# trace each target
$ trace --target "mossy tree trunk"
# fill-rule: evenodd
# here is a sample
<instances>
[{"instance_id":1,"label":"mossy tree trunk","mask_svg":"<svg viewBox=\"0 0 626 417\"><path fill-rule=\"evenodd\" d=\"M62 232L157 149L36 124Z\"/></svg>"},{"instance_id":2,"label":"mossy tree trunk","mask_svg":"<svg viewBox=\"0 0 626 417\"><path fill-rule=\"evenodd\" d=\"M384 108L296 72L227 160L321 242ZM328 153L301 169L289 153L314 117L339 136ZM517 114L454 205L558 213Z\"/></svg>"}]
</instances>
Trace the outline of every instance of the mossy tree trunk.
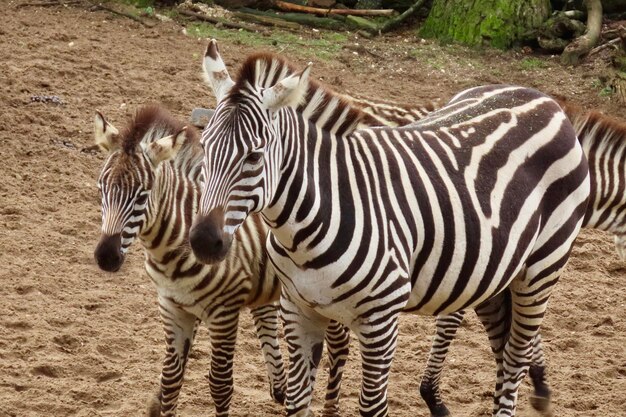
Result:
<instances>
[{"instance_id":1,"label":"mossy tree trunk","mask_svg":"<svg viewBox=\"0 0 626 417\"><path fill-rule=\"evenodd\" d=\"M446 41L453 41L471 45L489 45L500 48L505 48L509 47L522 38L524 34L538 27L550 16L551 10L550 0L434 0L430 13L420 31L420 36L437 38Z\"/></svg>"}]
</instances>

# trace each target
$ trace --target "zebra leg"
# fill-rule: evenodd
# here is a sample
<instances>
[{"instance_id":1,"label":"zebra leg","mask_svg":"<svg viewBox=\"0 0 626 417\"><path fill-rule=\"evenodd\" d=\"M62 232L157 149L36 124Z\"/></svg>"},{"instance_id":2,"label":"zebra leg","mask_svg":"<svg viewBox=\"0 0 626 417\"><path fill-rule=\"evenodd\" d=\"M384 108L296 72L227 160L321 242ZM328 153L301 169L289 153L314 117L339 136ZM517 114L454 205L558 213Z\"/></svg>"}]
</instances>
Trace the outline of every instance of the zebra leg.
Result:
<instances>
[{"instance_id":1,"label":"zebra leg","mask_svg":"<svg viewBox=\"0 0 626 417\"><path fill-rule=\"evenodd\" d=\"M227 311L221 311L227 315L212 317L208 323L208 327L211 341L211 366L209 376L209 382L211 395L214 401L216 412L216 417L227 417L229 413L229 407L231 402L233 391L233 360L237 334L239 314L239 309L230 309Z\"/></svg>"},{"instance_id":2,"label":"zebra leg","mask_svg":"<svg viewBox=\"0 0 626 417\"><path fill-rule=\"evenodd\" d=\"M476 307L476 314L487 332L492 350L496 361L497 375L496 388L494 396L494 414L497 410L502 388L504 374L503 365L503 351L509 336L511 321L511 296L510 289L506 290ZM549 411L551 393L545 379L545 366L540 332L533 338L532 351L532 357L529 371L535 392L530 399L531 406L541 412Z\"/></svg>"},{"instance_id":3,"label":"zebra leg","mask_svg":"<svg viewBox=\"0 0 626 417\"><path fill-rule=\"evenodd\" d=\"M251 310L253 317L257 336L261 343L261 347L267 369L270 382L270 394L273 400L280 404L284 404L286 383L286 375L278 340L278 307L276 303L272 303Z\"/></svg>"},{"instance_id":4,"label":"zebra leg","mask_svg":"<svg viewBox=\"0 0 626 417\"><path fill-rule=\"evenodd\" d=\"M549 415L551 412L551 392L545 378L545 361L542 346L542 341L541 334L538 332L533 341L532 352L532 362L529 369L529 373L534 387L534 393L530 398L530 403L535 410Z\"/></svg>"},{"instance_id":5,"label":"zebra leg","mask_svg":"<svg viewBox=\"0 0 626 417\"><path fill-rule=\"evenodd\" d=\"M493 399L493 413L497 412L502 391L504 374L503 361L503 354L506 343L509 337L511 313L511 300L509 288L477 306L475 309L476 314L483 325L487 333L491 348L496 364L496 382Z\"/></svg>"},{"instance_id":6,"label":"zebra leg","mask_svg":"<svg viewBox=\"0 0 626 417\"><path fill-rule=\"evenodd\" d=\"M420 386L420 394L426 403L430 411L432 417L440 417L451 416L441 397L440 388L440 382L445 359L448 353L449 347L451 343L454 339L457 331L462 322L465 312L460 311L448 315L438 316L436 320L436 333L433 340L426 367Z\"/></svg>"},{"instance_id":7,"label":"zebra leg","mask_svg":"<svg viewBox=\"0 0 626 417\"><path fill-rule=\"evenodd\" d=\"M188 355L192 345L196 321L196 317L184 311L163 297L159 297L159 309L165 333L166 347L166 354L163 364L160 385L160 390L156 397L151 400L148 409L148 416L157 417L175 416L179 394L182 386Z\"/></svg>"},{"instance_id":8,"label":"zebra leg","mask_svg":"<svg viewBox=\"0 0 626 417\"><path fill-rule=\"evenodd\" d=\"M339 416L339 399L343 370L349 354L350 333L348 328L332 320L326 331L325 339L329 358L329 375L324 407L322 417L332 417Z\"/></svg>"},{"instance_id":9,"label":"zebra leg","mask_svg":"<svg viewBox=\"0 0 626 417\"><path fill-rule=\"evenodd\" d=\"M323 348L324 334L329 321L310 310L305 311L294 303L284 294L281 298L281 314L289 355L289 367L286 397L286 416L309 417L313 416L310 406L317 369L320 361Z\"/></svg>"},{"instance_id":10,"label":"zebra leg","mask_svg":"<svg viewBox=\"0 0 626 417\"><path fill-rule=\"evenodd\" d=\"M387 390L389 374L397 343L398 329L398 318L397 313L383 322L378 322L374 324L361 324L357 331L360 344L362 363L362 383L359 401L360 407L360 413L362 417L388 417L388 411Z\"/></svg>"},{"instance_id":11,"label":"zebra leg","mask_svg":"<svg viewBox=\"0 0 626 417\"><path fill-rule=\"evenodd\" d=\"M523 275L514 279L510 285L511 293L511 309L510 333L504 348L502 366L503 370L502 389L498 396L497 410L494 415L498 417L510 417L515 415L518 392L520 384L528 370L532 359L531 350L534 338L539 334L539 329L544 316L550 294L553 286L556 282L565 263L563 256L558 262L546 266L547 271L541 268L542 265L538 262L533 265L532 272L530 269ZM549 415L549 411L545 411L544 415Z\"/></svg>"}]
</instances>

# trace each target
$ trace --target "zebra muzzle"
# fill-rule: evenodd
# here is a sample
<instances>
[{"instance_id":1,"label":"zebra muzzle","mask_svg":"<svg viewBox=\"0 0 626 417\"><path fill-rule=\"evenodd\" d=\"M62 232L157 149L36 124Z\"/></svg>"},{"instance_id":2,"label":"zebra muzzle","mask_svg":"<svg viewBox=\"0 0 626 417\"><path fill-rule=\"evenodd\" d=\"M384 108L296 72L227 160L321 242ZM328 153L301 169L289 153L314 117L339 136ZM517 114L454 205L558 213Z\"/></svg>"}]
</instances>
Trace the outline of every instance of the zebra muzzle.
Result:
<instances>
[{"instance_id":1,"label":"zebra muzzle","mask_svg":"<svg viewBox=\"0 0 626 417\"><path fill-rule=\"evenodd\" d=\"M98 265L102 270L110 272L115 272L119 270L124 260L124 257L121 251L121 234L107 235L103 234L94 251L94 257Z\"/></svg>"},{"instance_id":2,"label":"zebra muzzle","mask_svg":"<svg viewBox=\"0 0 626 417\"><path fill-rule=\"evenodd\" d=\"M198 217L191 228L189 238L190 245L194 254L199 261L206 264L216 263L224 259L227 254L232 242L232 236L224 233L223 228L224 222L222 209L216 208L211 211L208 215Z\"/></svg>"}]
</instances>

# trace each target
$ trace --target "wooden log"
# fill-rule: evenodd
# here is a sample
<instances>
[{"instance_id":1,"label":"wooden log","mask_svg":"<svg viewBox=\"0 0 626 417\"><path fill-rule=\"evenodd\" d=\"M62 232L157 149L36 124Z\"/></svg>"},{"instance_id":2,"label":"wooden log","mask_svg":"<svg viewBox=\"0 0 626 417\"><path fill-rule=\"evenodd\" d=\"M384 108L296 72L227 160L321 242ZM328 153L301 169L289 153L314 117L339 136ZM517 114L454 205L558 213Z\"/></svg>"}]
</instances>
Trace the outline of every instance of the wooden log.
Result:
<instances>
[{"instance_id":1,"label":"wooden log","mask_svg":"<svg viewBox=\"0 0 626 417\"><path fill-rule=\"evenodd\" d=\"M307 26L332 30L345 30L349 28L348 24L346 22L345 17L341 16L316 17L312 15L299 13L277 13L269 11L261 11L253 9L243 8L239 10L244 13L272 18Z\"/></svg>"},{"instance_id":2,"label":"wooden log","mask_svg":"<svg viewBox=\"0 0 626 417\"><path fill-rule=\"evenodd\" d=\"M252 32L260 31L257 28L242 24L229 21L225 19L221 18L216 18L212 17L202 14L183 9L178 10L178 12L183 15L191 17L203 21L215 24L220 24L226 27L236 29L241 29Z\"/></svg>"},{"instance_id":3,"label":"wooden log","mask_svg":"<svg viewBox=\"0 0 626 417\"><path fill-rule=\"evenodd\" d=\"M267 16L261 15L238 11L233 13L233 16L241 20L247 21L265 26L278 27L286 29L297 30L301 29L301 25L297 23L291 22L271 16Z\"/></svg>"},{"instance_id":4,"label":"wooden log","mask_svg":"<svg viewBox=\"0 0 626 417\"><path fill-rule=\"evenodd\" d=\"M393 16L396 12L392 9L373 10L359 9L325 9L299 5L278 0L276 0L275 5L278 9L289 12L295 12L319 15L320 16L325 16L333 14L339 15L366 16Z\"/></svg>"},{"instance_id":5,"label":"wooden log","mask_svg":"<svg viewBox=\"0 0 626 417\"><path fill-rule=\"evenodd\" d=\"M426 0L417 0L413 5L400 15L397 17L389 20L380 27L379 33L384 33L389 32L400 26L404 22L408 19L416 14L424 4Z\"/></svg>"}]
</instances>

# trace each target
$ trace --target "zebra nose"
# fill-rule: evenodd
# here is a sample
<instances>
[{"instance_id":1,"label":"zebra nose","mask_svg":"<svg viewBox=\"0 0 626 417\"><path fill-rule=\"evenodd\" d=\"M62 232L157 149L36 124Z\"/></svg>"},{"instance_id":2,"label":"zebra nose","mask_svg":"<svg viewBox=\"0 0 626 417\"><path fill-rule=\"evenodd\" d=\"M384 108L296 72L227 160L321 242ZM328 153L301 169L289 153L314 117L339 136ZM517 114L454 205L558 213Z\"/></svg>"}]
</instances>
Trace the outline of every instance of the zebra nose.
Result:
<instances>
[{"instance_id":1,"label":"zebra nose","mask_svg":"<svg viewBox=\"0 0 626 417\"><path fill-rule=\"evenodd\" d=\"M199 217L191 229L189 239L191 248L198 260L203 263L214 263L223 260L229 248L229 239L225 238L221 225L220 219L216 222L212 211L211 215Z\"/></svg>"},{"instance_id":2,"label":"zebra nose","mask_svg":"<svg viewBox=\"0 0 626 417\"><path fill-rule=\"evenodd\" d=\"M98 265L102 270L110 272L115 272L119 270L123 262L124 258L121 252L121 234L116 234L114 235L102 235L102 236L94 252L94 257Z\"/></svg>"}]
</instances>

